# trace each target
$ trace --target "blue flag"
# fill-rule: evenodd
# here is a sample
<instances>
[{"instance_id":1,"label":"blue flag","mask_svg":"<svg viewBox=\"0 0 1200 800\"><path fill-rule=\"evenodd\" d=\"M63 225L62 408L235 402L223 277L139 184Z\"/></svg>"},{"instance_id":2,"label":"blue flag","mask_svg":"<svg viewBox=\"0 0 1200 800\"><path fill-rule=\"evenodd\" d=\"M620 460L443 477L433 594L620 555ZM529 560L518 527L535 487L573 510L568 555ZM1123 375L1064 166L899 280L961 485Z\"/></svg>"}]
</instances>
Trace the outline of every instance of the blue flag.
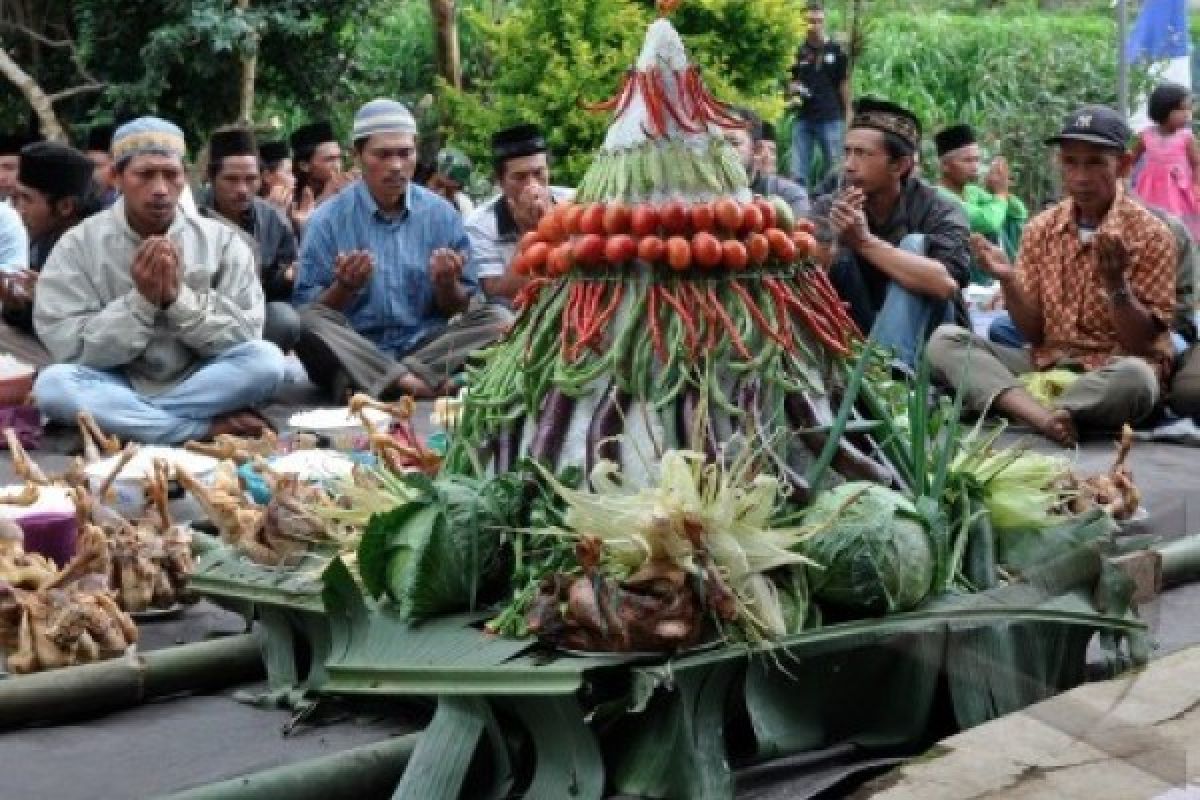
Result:
<instances>
[{"instance_id":1,"label":"blue flag","mask_svg":"<svg viewBox=\"0 0 1200 800\"><path fill-rule=\"evenodd\" d=\"M1146 0L1137 18L1133 29L1126 43L1126 53L1129 63L1165 61L1189 56L1190 44L1187 0Z\"/></svg>"}]
</instances>

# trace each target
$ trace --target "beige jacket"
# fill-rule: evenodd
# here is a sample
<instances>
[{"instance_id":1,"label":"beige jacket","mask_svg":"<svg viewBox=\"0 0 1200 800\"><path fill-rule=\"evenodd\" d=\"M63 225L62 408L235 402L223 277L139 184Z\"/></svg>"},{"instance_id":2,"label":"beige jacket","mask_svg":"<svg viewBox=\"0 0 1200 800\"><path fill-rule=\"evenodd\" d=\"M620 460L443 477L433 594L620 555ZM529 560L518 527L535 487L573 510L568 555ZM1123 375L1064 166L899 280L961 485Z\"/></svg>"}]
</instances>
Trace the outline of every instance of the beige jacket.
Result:
<instances>
[{"instance_id":1,"label":"beige jacket","mask_svg":"<svg viewBox=\"0 0 1200 800\"><path fill-rule=\"evenodd\" d=\"M34 323L39 337L57 362L124 371L136 390L148 394L157 394L181 382L206 361L243 342L261 338L265 314L264 299L252 250L231 227L180 209L167 234L182 254L184 284L176 302L164 312L146 300L134 287L131 276L133 257L142 240L127 224L122 199L110 209L91 217L63 235L44 266L35 292Z\"/></svg>"}]
</instances>

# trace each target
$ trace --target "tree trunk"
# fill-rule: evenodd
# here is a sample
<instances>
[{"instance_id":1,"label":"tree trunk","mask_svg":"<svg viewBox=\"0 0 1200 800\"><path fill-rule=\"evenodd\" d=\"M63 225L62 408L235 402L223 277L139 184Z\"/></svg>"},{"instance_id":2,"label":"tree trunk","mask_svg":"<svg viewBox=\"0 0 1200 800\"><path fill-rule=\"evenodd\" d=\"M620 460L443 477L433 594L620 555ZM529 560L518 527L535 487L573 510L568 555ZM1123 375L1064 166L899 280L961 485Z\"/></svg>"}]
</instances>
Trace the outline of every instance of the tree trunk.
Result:
<instances>
[{"instance_id":1,"label":"tree trunk","mask_svg":"<svg viewBox=\"0 0 1200 800\"><path fill-rule=\"evenodd\" d=\"M259 39L259 34L254 32L248 45L249 50L242 53L241 61L240 102L239 107L238 122L248 127L252 125L253 121L255 98L255 88ZM237 0L237 7L240 12L244 13L250 9L250 0Z\"/></svg>"},{"instance_id":2,"label":"tree trunk","mask_svg":"<svg viewBox=\"0 0 1200 800\"><path fill-rule=\"evenodd\" d=\"M22 94L27 100L37 116L42 134L49 140L65 142L67 139L62 126L54 111L51 99L34 78L18 65L1 46L0 48L0 74L9 80Z\"/></svg>"},{"instance_id":3,"label":"tree trunk","mask_svg":"<svg viewBox=\"0 0 1200 800\"><path fill-rule=\"evenodd\" d=\"M455 0L429 0L435 28L435 48L438 73L449 85L457 89L462 89L461 59L458 36Z\"/></svg>"}]
</instances>

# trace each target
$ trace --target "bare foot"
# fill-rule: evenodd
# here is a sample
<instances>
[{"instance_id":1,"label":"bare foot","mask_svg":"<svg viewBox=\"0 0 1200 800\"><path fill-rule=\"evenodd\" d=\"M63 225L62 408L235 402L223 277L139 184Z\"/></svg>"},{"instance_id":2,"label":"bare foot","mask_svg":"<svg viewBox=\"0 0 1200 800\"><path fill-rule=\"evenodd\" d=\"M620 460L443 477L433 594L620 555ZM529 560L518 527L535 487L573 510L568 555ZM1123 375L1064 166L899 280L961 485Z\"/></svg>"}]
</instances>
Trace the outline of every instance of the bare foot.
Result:
<instances>
[{"instance_id":1,"label":"bare foot","mask_svg":"<svg viewBox=\"0 0 1200 800\"><path fill-rule=\"evenodd\" d=\"M236 412L215 418L212 422L206 438L213 439L220 435L230 435L248 438L256 438L262 435L267 426L264 420L257 415L244 412Z\"/></svg>"},{"instance_id":2,"label":"bare foot","mask_svg":"<svg viewBox=\"0 0 1200 800\"><path fill-rule=\"evenodd\" d=\"M1039 422L1030 421L1038 431L1052 441L1064 447L1073 447L1077 441L1077 432L1070 412L1063 409L1058 409L1045 415L1044 419Z\"/></svg>"},{"instance_id":3,"label":"bare foot","mask_svg":"<svg viewBox=\"0 0 1200 800\"><path fill-rule=\"evenodd\" d=\"M1029 392L1022 388L1015 387L1000 394L995 401L995 410L1014 420L1029 425L1052 441L1064 447L1073 447L1077 439L1075 426L1069 412L1062 409L1050 410L1041 405Z\"/></svg>"},{"instance_id":4,"label":"bare foot","mask_svg":"<svg viewBox=\"0 0 1200 800\"><path fill-rule=\"evenodd\" d=\"M416 399L426 399L435 397L437 394L434 389L421 379L414 375L409 373L396 380L393 385L393 389L402 395L409 395Z\"/></svg>"},{"instance_id":5,"label":"bare foot","mask_svg":"<svg viewBox=\"0 0 1200 800\"><path fill-rule=\"evenodd\" d=\"M442 397L450 397L458 394L458 388L459 388L453 379L449 379L444 381L436 387L436 395Z\"/></svg>"}]
</instances>

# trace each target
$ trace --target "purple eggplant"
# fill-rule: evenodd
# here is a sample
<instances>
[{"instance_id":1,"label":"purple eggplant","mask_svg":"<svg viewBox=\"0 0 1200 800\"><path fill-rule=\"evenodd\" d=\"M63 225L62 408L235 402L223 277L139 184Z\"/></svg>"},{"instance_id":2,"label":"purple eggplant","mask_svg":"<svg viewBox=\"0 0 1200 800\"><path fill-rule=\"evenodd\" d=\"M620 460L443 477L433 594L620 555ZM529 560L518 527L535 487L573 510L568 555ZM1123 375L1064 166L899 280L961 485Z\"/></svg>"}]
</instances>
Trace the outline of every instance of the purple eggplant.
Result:
<instances>
[{"instance_id":1,"label":"purple eggplant","mask_svg":"<svg viewBox=\"0 0 1200 800\"><path fill-rule=\"evenodd\" d=\"M894 471L876 462L851 443L844 435L839 441L832 464L835 471L847 478L867 481L889 486L894 484ZM785 399L785 408L789 422L795 429L809 429L831 424L810 396L803 393L791 393ZM816 456L825 448L829 433L822 431L800 434L801 440Z\"/></svg>"},{"instance_id":2,"label":"purple eggplant","mask_svg":"<svg viewBox=\"0 0 1200 800\"><path fill-rule=\"evenodd\" d=\"M556 388L548 392L538 418L538 425L529 450L530 457L541 462L552 470L557 470L557 464L576 404L575 399Z\"/></svg>"},{"instance_id":3,"label":"purple eggplant","mask_svg":"<svg viewBox=\"0 0 1200 800\"><path fill-rule=\"evenodd\" d=\"M511 470L517 458L524 425L524 418L519 418L497 434L496 441L496 457L495 462L496 474L504 474Z\"/></svg>"},{"instance_id":4,"label":"purple eggplant","mask_svg":"<svg viewBox=\"0 0 1200 800\"><path fill-rule=\"evenodd\" d=\"M619 463L620 459L620 442L616 437L621 433L625 416L630 404L631 396L612 383L596 409L588 428L586 440L586 469L589 476L598 460L605 459Z\"/></svg>"}]
</instances>

